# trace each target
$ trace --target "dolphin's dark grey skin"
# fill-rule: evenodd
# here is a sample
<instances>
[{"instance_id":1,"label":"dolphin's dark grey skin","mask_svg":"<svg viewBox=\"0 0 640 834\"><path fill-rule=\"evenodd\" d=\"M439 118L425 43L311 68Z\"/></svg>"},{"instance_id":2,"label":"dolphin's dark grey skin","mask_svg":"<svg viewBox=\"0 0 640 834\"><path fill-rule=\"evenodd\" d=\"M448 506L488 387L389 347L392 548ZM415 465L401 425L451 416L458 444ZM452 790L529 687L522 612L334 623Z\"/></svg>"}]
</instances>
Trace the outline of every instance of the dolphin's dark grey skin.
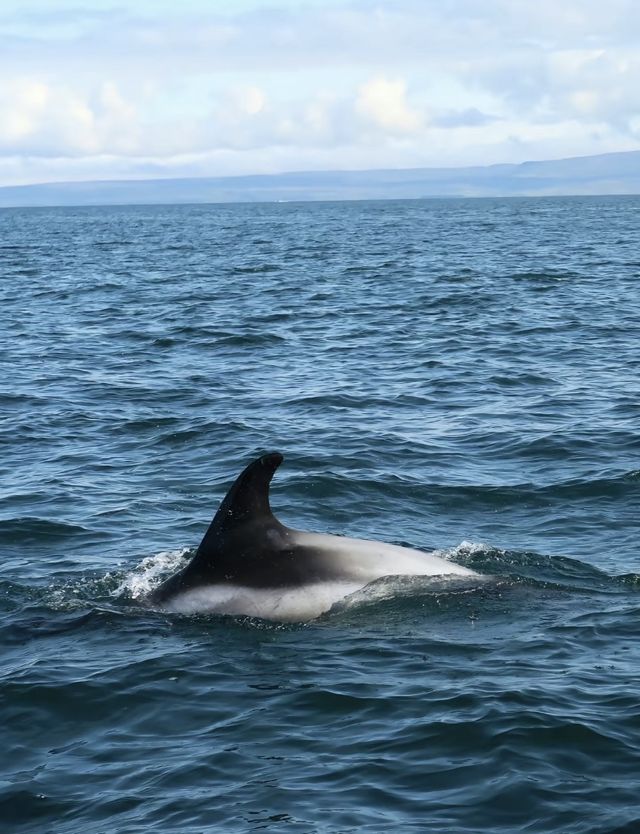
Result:
<instances>
[{"instance_id":1,"label":"dolphin's dark grey skin","mask_svg":"<svg viewBox=\"0 0 640 834\"><path fill-rule=\"evenodd\" d=\"M256 613L260 616L277 619L305 619L284 615L284 596L287 591L318 588L327 583L341 586L337 598L362 587L374 579L389 575L451 575L478 576L474 572L439 556L386 543L291 530L275 518L269 505L269 486L274 473L284 458L280 453L268 453L249 464L236 480L225 497L190 563L150 593L147 601L176 610L205 610L223 613ZM322 601L315 600L316 615L327 608L325 594Z\"/></svg>"}]
</instances>

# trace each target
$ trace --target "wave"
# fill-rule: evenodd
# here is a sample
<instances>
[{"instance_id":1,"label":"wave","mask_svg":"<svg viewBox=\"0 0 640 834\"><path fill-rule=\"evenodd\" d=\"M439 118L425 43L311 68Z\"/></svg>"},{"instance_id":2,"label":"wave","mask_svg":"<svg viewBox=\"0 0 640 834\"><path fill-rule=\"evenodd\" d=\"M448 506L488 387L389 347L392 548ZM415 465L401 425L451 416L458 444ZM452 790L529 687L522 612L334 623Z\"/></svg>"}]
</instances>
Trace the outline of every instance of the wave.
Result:
<instances>
[{"instance_id":1,"label":"wave","mask_svg":"<svg viewBox=\"0 0 640 834\"><path fill-rule=\"evenodd\" d=\"M413 471L391 475L380 467L379 459L364 447L359 455L351 453L351 457L345 457L340 461L341 467L329 470L318 467L311 478L308 468L302 476L294 473L288 477L293 489L304 489L309 498L323 498L335 495L338 489L341 496L357 487L357 495L366 494L369 501L378 497L386 503L397 499L405 501L409 492L412 500L422 507L441 507L449 513L451 507L460 506L485 512L489 508L525 506L529 509L548 508L551 502L558 502L562 507L570 502L600 499L619 500L637 496L640 489L640 470L631 470L607 477L582 477L548 483L522 482L510 484L454 483L425 482L421 469L412 462ZM446 462L447 452L434 447L429 450L431 464ZM343 476L342 467L348 472L366 466L356 481ZM398 443L398 455L404 452L404 444ZM336 408L341 403L335 399Z\"/></svg>"},{"instance_id":2,"label":"wave","mask_svg":"<svg viewBox=\"0 0 640 834\"><path fill-rule=\"evenodd\" d=\"M5 544L20 544L32 541L60 540L66 538L96 532L79 525L35 517L22 517L0 520L0 534Z\"/></svg>"},{"instance_id":3,"label":"wave","mask_svg":"<svg viewBox=\"0 0 640 834\"><path fill-rule=\"evenodd\" d=\"M640 487L640 470L631 470L608 477L588 477L574 478L552 483L540 483L526 482L509 485L471 484L444 484L418 485L426 494L446 502L459 500L496 505L505 505L523 503L531 505L546 505L550 499L565 501L594 498L621 498L637 493Z\"/></svg>"}]
</instances>

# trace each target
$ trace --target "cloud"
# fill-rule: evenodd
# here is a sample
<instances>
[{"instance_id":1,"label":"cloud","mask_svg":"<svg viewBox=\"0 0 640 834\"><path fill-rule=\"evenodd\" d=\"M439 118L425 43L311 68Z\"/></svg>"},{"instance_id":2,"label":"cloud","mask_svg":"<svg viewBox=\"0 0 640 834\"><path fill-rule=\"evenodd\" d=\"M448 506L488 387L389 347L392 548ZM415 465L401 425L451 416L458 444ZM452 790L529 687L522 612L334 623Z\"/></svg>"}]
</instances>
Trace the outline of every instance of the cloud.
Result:
<instances>
[{"instance_id":1,"label":"cloud","mask_svg":"<svg viewBox=\"0 0 640 834\"><path fill-rule=\"evenodd\" d=\"M0 81L0 106L4 116L0 123L0 151L10 155L20 153L38 156L73 156L103 153L128 153L139 144L137 114L134 106L125 100L115 83L105 80L90 96L69 86L49 84L40 79L20 78L7 81Z\"/></svg>"},{"instance_id":2,"label":"cloud","mask_svg":"<svg viewBox=\"0 0 640 834\"><path fill-rule=\"evenodd\" d=\"M640 56L636 50L619 50L615 55L601 49L559 52L551 58L552 75L554 80L550 93L550 108L553 113L569 112L579 119L595 120L607 122L623 130L633 130L632 122L640 113Z\"/></svg>"},{"instance_id":3,"label":"cloud","mask_svg":"<svg viewBox=\"0 0 640 834\"><path fill-rule=\"evenodd\" d=\"M640 141L640 56L640 5L633 0L610 0L605 6L590 0L539 0L534 4L520 0L449 0L346 0L324 3L248 0L239 5L182 0L179 14L169 11L169 3L142 2L117 8L102 0L87 12L64 0L53 3L9 0L0 10L0 154L15 177L42 176L47 158L52 175L61 171L59 159L75 160L69 171L109 168L114 171L184 170L193 164L212 174L296 166L341 168L365 162L390 167L473 163L629 149Z\"/></svg>"},{"instance_id":4,"label":"cloud","mask_svg":"<svg viewBox=\"0 0 640 834\"><path fill-rule=\"evenodd\" d=\"M256 86L243 87L237 91L237 100L239 109L243 112L250 116L254 116L264 110L267 101L266 96L263 90Z\"/></svg>"},{"instance_id":5,"label":"cloud","mask_svg":"<svg viewBox=\"0 0 640 834\"><path fill-rule=\"evenodd\" d=\"M406 96L406 82L401 79L389 79L382 77L377 77L367 82L359 89L355 104L356 111L364 118L383 130L392 133L413 133L421 126L421 119L418 113L409 106Z\"/></svg>"}]
</instances>

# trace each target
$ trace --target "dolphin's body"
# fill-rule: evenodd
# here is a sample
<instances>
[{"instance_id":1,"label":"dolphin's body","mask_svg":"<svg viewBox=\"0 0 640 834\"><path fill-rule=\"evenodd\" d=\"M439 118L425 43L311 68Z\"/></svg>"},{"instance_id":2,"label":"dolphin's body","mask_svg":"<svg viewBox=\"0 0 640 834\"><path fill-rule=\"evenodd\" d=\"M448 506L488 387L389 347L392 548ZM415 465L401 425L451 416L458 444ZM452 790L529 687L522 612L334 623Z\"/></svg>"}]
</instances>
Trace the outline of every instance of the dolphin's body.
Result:
<instances>
[{"instance_id":1,"label":"dolphin's body","mask_svg":"<svg viewBox=\"0 0 640 834\"><path fill-rule=\"evenodd\" d=\"M363 587L373 580L389 575L451 576L479 576L473 571L433 554L381 542L299 531L288 528L273 516L269 502L269 486L274 473L284 458L278 452L262 456L249 465L236 480L220 506L193 558L187 566L164 582L148 596L149 602L177 612L208 612L251 615L276 620L308 620L328 610L334 602Z\"/></svg>"}]
</instances>

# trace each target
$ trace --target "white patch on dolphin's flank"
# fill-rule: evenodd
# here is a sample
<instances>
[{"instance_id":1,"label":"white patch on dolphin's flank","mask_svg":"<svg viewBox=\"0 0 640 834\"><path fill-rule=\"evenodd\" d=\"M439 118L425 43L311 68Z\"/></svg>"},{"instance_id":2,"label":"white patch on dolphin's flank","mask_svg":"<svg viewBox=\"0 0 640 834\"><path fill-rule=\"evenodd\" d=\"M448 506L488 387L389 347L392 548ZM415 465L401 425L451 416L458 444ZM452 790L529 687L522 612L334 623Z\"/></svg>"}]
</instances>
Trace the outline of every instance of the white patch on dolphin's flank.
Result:
<instances>
[{"instance_id":1,"label":"white patch on dolphin's flank","mask_svg":"<svg viewBox=\"0 0 640 834\"><path fill-rule=\"evenodd\" d=\"M317 618L335 608L356 607L373 602L378 602L413 593L426 591L441 593L457 589L472 590L478 586L478 581L489 580L490 577L476 575L440 574L407 574L385 575L366 583L351 581L327 581L293 588L255 589L234 585L201 586L177 595L163 605L163 609L172 613L185 614L215 614L237 616L247 616L281 622L307 622Z\"/></svg>"},{"instance_id":2,"label":"white patch on dolphin's flank","mask_svg":"<svg viewBox=\"0 0 640 834\"><path fill-rule=\"evenodd\" d=\"M335 603L361 589L362 585L352 582L341 582L336 581L312 584L294 588L262 589L255 589L233 585L222 585L202 586L184 592L173 597L163 605L163 609L174 613L187 614L206 613L253 617L284 622L305 622L316 618L330 610Z\"/></svg>"}]
</instances>

